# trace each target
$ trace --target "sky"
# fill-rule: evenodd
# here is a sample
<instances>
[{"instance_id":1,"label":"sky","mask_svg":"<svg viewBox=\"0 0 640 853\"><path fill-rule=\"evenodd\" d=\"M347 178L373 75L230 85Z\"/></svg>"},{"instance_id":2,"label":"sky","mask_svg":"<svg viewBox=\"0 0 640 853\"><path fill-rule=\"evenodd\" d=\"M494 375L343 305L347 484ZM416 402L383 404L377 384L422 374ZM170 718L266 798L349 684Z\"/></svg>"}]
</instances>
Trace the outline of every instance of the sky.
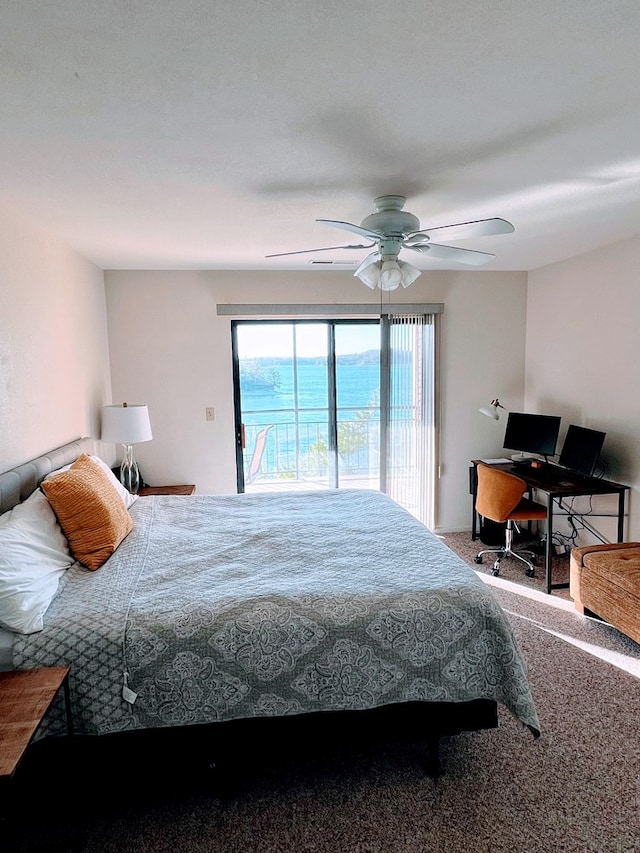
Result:
<instances>
[{"instance_id":1,"label":"sky","mask_svg":"<svg viewBox=\"0 0 640 853\"><path fill-rule=\"evenodd\" d=\"M238 324L238 354L241 359L264 357L291 357L293 350L293 326L288 323L261 323ZM336 354L341 355L367 351L373 349L379 349L380 337L380 328L378 324L362 325L347 324L336 326ZM325 356L327 352L327 325L318 323L300 323L297 328L297 357L308 357Z\"/></svg>"}]
</instances>

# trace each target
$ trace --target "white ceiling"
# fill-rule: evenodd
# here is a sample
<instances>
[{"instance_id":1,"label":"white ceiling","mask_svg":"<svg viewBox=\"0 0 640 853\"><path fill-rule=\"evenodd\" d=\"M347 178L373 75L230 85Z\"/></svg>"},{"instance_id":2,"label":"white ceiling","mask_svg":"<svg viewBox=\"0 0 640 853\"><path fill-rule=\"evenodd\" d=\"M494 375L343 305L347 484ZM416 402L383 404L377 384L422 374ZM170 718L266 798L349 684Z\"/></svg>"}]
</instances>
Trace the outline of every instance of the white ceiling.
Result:
<instances>
[{"instance_id":1,"label":"white ceiling","mask_svg":"<svg viewBox=\"0 0 640 853\"><path fill-rule=\"evenodd\" d=\"M640 3L632 0L234 0L6 0L0 6L0 199L40 222L101 268L311 269L310 260L362 261L367 250L318 253L266 260L266 254L359 242L346 232L315 222L318 217L357 223L373 211L373 198L386 193L402 194L423 228L495 216L511 220L516 233L456 242L460 246L497 254L485 269L532 269L640 233ZM401 256L422 269L462 268L404 250Z\"/></svg>"}]
</instances>

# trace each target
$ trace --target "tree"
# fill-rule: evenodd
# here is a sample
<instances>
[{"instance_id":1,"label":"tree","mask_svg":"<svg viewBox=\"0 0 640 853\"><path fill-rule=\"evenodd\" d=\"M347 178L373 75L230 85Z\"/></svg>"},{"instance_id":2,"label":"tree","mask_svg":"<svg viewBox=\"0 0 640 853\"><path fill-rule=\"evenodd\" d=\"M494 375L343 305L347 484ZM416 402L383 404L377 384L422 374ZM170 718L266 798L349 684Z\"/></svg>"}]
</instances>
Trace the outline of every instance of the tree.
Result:
<instances>
[{"instance_id":1,"label":"tree","mask_svg":"<svg viewBox=\"0 0 640 853\"><path fill-rule=\"evenodd\" d=\"M240 367L241 385L246 392L253 392L275 391L281 386L281 377L279 371L274 367L267 367L262 364L256 359L242 360Z\"/></svg>"}]
</instances>

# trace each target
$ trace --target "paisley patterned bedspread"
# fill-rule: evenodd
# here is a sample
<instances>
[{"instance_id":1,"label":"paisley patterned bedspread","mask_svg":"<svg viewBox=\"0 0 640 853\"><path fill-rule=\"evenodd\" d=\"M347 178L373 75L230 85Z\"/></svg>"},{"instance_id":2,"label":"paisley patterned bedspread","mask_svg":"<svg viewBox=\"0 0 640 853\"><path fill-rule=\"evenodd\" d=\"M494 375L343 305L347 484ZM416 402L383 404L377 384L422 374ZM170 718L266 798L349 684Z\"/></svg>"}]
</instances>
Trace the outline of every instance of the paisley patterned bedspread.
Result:
<instances>
[{"instance_id":1,"label":"paisley patterned bedspread","mask_svg":"<svg viewBox=\"0 0 640 853\"><path fill-rule=\"evenodd\" d=\"M328 710L366 709L386 704L419 700L456 702L482 698L498 700L537 735L539 724L521 654L508 623L490 589L431 532L386 496L374 491L338 490L247 495L158 496L141 498L130 508L135 528L97 573L76 565L68 570L46 615L44 631L16 639L13 664L23 667L68 662L75 729L86 734Z\"/></svg>"}]
</instances>

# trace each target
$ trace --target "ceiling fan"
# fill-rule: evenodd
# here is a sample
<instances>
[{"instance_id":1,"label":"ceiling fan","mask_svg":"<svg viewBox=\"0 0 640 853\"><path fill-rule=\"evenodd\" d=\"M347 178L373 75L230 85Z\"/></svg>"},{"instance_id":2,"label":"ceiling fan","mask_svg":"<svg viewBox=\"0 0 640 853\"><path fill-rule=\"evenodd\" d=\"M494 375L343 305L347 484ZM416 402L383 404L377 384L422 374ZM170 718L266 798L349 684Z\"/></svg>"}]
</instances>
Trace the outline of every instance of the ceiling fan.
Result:
<instances>
[{"instance_id":1,"label":"ceiling fan","mask_svg":"<svg viewBox=\"0 0 640 853\"><path fill-rule=\"evenodd\" d=\"M375 212L365 217L359 225L337 220L319 219L315 221L358 234L370 242L365 243L335 246L266 255L272 257L342 249L363 249L376 247L374 251L364 259L354 274L366 285L372 289L393 290L400 286L408 287L422 272L405 261L397 260L401 249L408 249L439 259L477 266L484 264L493 258L493 254L431 242L432 238L454 240L511 233L515 229L511 223L501 218L494 218L421 229L419 219L414 215L402 209L406 200L403 195L383 195L374 200Z\"/></svg>"}]
</instances>

